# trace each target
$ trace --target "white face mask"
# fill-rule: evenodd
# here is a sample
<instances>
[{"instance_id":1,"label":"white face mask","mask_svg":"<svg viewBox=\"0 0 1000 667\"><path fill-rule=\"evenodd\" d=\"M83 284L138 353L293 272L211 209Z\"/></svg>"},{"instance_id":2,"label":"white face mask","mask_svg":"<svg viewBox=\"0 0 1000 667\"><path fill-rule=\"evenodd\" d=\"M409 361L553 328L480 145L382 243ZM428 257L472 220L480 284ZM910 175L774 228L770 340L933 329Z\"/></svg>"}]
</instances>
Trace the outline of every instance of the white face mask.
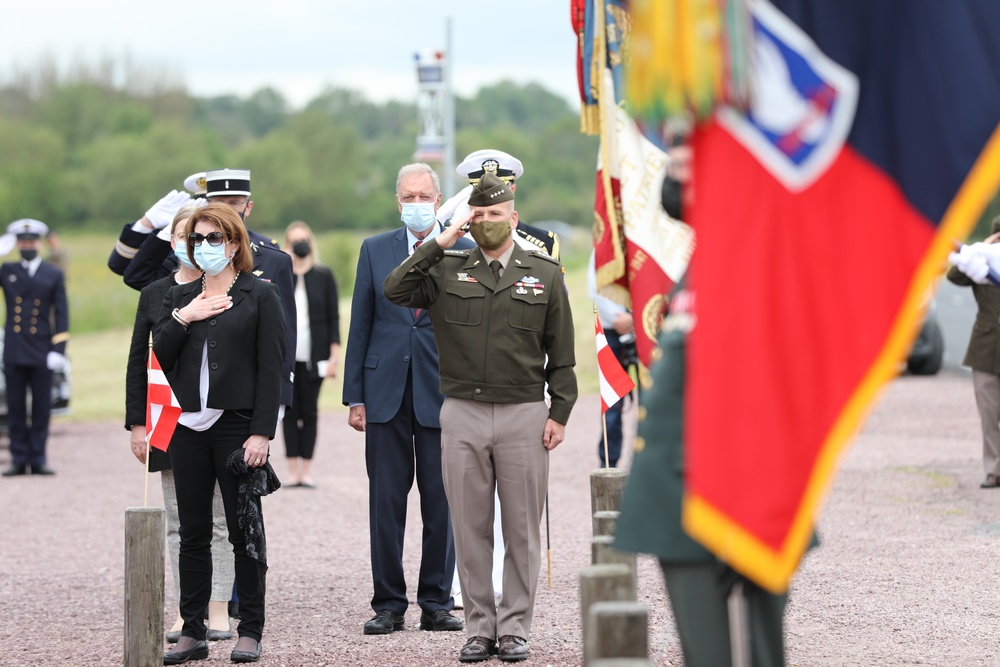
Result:
<instances>
[{"instance_id":1,"label":"white face mask","mask_svg":"<svg viewBox=\"0 0 1000 667\"><path fill-rule=\"evenodd\" d=\"M436 220L433 201L427 203L403 203L402 208L401 219L408 228L414 232L421 232L430 228Z\"/></svg>"}]
</instances>

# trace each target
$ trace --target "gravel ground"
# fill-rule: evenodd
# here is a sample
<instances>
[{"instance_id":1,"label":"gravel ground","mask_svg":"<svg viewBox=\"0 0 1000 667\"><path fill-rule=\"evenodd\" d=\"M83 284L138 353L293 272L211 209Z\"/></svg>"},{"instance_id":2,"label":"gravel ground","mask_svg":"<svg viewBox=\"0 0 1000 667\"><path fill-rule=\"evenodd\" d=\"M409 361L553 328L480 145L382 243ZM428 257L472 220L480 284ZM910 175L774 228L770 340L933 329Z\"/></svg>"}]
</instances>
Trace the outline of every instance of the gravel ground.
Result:
<instances>
[{"instance_id":1,"label":"gravel ground","mask_svg":"<svg viewBox=\"0 0 1000 667\"><path fill-rule=\"evenodd\" d=\"M1000 665L994 635L1000 626L995 588L1000 568L1000 491L977 488L982 475L978 420L969 377L943 373L935 378L902 377L889 386L843 463L819 522L822 546L808 555L793 583L786 624L788 662L792 665ZM123 529L125 508L143 505L144 472L129 452L127 434L118 423L75 424L56 422L50 441L50 463L60 473L54 478L26 477L0 481L0 666L121 665L123 652ZM406 614L406 631L383 637L365 637L360 627L372 614L363 436L346 427L346 411L323 414L314 490L284 488L265 500L269 545L268 611L262 666L346 665L411 666L454 665L465 634L418 631L419 610L414 603ZM548 588L543 567L528 665L580 665L579 574L590 558L589 473L595 466L599 399L582 397L569 424L567 441L553 454L550 480L552 583ZM680 651L659 573L651 558L639 562L639 599L650 611L650 652L653 665L681 665ZM419 556L419 513L411 508L406 543L407 575L413 597ZM234 641L213 643L209 664L226 664ZM158 477L150 479L149 504L161 503ZM167 566L168 620L176 607ZM9 453L0 449L0 468L9 465ZM279 477L284 471L283 456L274 456Z\"/></svg>"}]
</instances>

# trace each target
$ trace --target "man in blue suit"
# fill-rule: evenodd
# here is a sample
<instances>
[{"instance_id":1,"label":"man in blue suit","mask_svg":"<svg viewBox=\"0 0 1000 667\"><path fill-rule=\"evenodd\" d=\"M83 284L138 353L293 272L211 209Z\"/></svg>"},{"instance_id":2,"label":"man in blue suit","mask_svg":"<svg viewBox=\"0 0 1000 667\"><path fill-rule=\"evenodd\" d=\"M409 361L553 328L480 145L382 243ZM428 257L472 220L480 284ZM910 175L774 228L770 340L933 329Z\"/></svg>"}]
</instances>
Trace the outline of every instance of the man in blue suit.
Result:
<instances>
[{"instance_id":1,"label":"man in blue suit","mask_svg":"<svg viewBox=\"0 0 1000 667\"><path fill-rule=\"evenodd\" d=\"M5 297L7 314L3 357L7 391L8 413L12 466L2 473L6 477L29 474L53 476L54 472L47 464L46 453L53 379L52 372L64 366L69 323L68 308L63 271L38 257L41 236L48 235L48 227L38 220L24 219L9 224L5 243L15 238L22 261L4 263L0 268L0 281ZM27 411L27 395L30 390L32 398L31 418L29 423Z\"/></svg>"},{"instance_id":2,"label":"man in blue suit","mask_svg":"<svg viewBox=\"0 0 1000 667\"><path fill-rule=\"evenodd\" d=\"M442 480L439 412L443 401L439 386L438 356L431 322L426 312L394 305L384 297L384 278L420 245L436 236L443 228L434 218L441 201L439 177L427 164L417 163L404 166L397 175L396 190L397 207L405 226L367 239L362 244L357 268L345 362L343 403L350 406L349 425L365 433L367 470L369 478L371 555L374 590L371 605L376 615L364 625L364 634L388 634L403 628L403 617L408 604L402 562L407 496L416 475L423 527L422 552L416 601L422 610L420 628L427 630L461 631L463 623L449 613L454 608L451 588L455 559L449 509Z\"/></svg>"}]
</instances>

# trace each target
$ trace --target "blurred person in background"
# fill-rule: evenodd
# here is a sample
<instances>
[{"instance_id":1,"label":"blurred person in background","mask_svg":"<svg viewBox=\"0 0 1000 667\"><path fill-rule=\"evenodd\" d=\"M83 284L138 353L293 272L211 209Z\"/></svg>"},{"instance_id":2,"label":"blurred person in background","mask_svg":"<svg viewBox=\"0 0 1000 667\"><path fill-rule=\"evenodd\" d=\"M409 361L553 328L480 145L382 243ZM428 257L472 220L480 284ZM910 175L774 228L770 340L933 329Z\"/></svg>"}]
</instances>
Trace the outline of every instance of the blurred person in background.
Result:
<instances>
[{"instance_id":1,"label":"blurred person in background","mask_svg":"<svg viewBox=\"0 0 1000 667\"><path fill-rule=\"evenodd\" d=\"M65 350L69 337L69 311L63 271L38 256L42 237L49 235L48 225L35 219L23 219L11 223L0 243L0 254L7 254L15 245L21 256L20 261L4 263L0 268L0 282L6 301L6 319L3 359L6 382L9 431L12 465L1 474L6 477L26 475L52 475L56 472L48 466L46 452L52 396L53 372L66 366ZM28 393L32 396L30 419L28 412Z\"/></svg>"},{"instance_id":2,"label":"blurred person in background","mask_svg":"<svg viewBox=\"0 0 1000 667\"><path fill-rule=\"evenodd\" d=\"M178 603L180 599L180 579L178 565L180 538L175 485L168 452L146 445L147 365L151 335L159 317L160 308L169 289L175 285L186 284L201 278L203 272L193 264L187 253L186 223L196 209L192 204L180 209L167 229L171 230L171 245L180 264L175 272L148 285L140 293L127 364L125 429L131 432L130 444L133 454L144 465L149 451L149 472L160 472L166 519L166 537ZM229 544L225 513L220 490L216 484L213 500L213 528L211 545L212 563L212 587L209 608L207 639L212 641L230 639L232 635L228 614L228 606L234 583L234 558ZM167 641L173 643L180 639L183 621L179 607L174 625L166 634Z\"/></svg>"},{"instance_id":3,"label":"blurred person in background","mask_svg":"<svg viewBox=\"0 0 1000 667\"><path fill-rule=\"evenodd\" d=\"M311 468L317 437L319 395L323 379L336 377L339 363L340 333L338 290L332 270L320 265L315 237L306 222L294 221L285 230L285 251L291 256L295 287L294 291L297 319L297 340L295 354L295 381L292 407L286 412L282 425L290 477L288 486L314 488Z\"/></svg>"}]
</instances>

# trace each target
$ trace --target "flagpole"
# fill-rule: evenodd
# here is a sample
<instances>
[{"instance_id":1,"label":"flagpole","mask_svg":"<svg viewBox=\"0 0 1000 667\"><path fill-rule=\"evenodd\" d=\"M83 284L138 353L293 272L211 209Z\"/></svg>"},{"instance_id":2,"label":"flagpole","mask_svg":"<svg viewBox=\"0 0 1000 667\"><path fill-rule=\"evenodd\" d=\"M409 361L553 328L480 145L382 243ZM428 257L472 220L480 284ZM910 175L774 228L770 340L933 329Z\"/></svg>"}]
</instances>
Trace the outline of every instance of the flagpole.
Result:
<instances>
[{"instance_id":1,"label":"flagpole","mask_svg":"<svg viewBox=\"0 0 1000 667\"><path fill-rule=\"evenodd\" d=\"M609 459L608 437L607 433L606 412L603 412L602 415L603 437L604 453L604 457L605 469L610 468Z\"/></svg>"},{"instance_id":2,"label":"flagpole","mask_svg":"<svg viewBox=\"0 0 1000 667\"><path fill-rule=\"evenodd\" d=\"M145 455L145 469L144 492L144 500L143 507L148 507L149 468L150 456L150 440L149 423L146 427L147 434L144 439L146 444ZM150 336L148 345L147 364L147 381L146 390L148 395L151 370L152 340ZM147 397L147 405L148 403L148 396Z\"/></svg>"}]
</instances>

